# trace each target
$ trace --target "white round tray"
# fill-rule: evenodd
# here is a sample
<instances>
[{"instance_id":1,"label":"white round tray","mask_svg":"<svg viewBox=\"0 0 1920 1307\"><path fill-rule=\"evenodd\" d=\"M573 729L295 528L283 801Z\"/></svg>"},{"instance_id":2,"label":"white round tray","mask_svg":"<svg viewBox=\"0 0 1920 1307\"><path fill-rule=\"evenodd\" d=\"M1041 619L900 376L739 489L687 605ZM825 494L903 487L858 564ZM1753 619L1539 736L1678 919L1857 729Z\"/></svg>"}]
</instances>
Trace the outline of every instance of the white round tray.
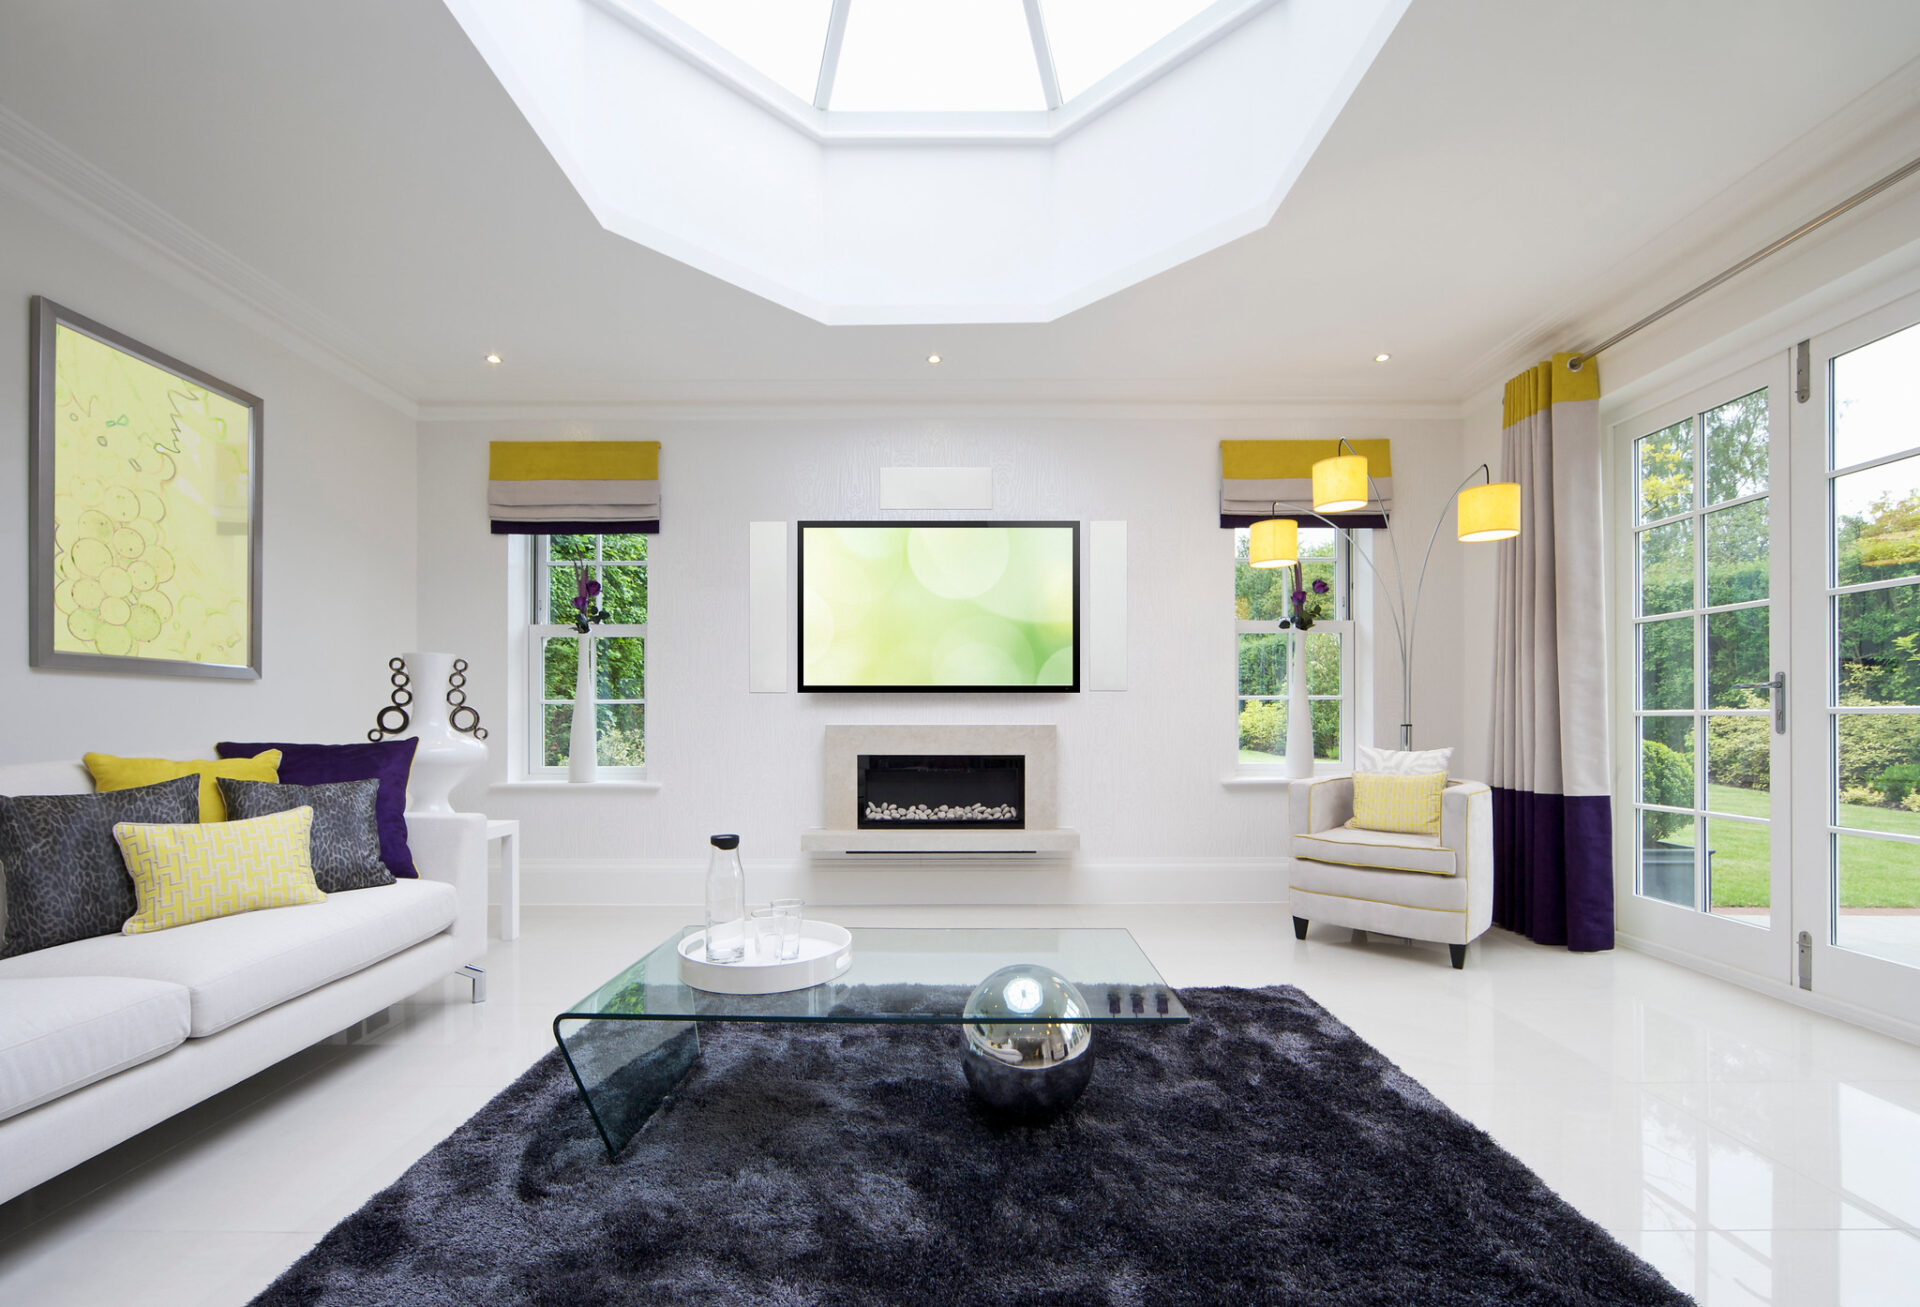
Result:
<instances>
[{"instance_id":1,"label":"white round tray","mask_svg":"<svg viewBox=\"0 0 1920 1307\"><path fill-rule=\"evenodd\" d=\"M733 963L710 963L705 956L706 930L697 931L683 938L678 944L680 977L688 986L705 991L728 994L774 994L803 989L831 980L850 966L852 938L847 929L824 921L804 920L802 926L799 956L792 960L761 959L750 931L747 952L743 960Z\"/></svg>"}]
</instances>

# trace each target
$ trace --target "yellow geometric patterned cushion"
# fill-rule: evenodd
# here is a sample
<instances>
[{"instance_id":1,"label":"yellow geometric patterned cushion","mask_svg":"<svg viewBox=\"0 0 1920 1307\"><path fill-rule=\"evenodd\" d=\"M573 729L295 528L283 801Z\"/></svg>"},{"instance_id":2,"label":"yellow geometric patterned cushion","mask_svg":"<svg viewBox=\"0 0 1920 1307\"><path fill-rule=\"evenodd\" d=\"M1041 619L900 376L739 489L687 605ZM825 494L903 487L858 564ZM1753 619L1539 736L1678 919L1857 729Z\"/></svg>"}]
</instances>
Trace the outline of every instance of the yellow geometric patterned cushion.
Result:
<instances>
[{"instance_id":1,"label":"yellow geometric patterned cushion","mask_svg":"<svg viewBox=\"0 0 1920 1307\"><path fill-rule=\"evenodd\" d=\"M123 934L145 933L252 910L322 902L327 896L317 888L309 859L313 808L304 806L260 818L188 825L115 824L113 832L137 891L137 911L124 923Z\"/></svg>"},{"instance_id":2,"label":"yellow geometric patterned cushion","mask_svg":"<svg viewBox=\"0 0 1920 1307\"><path fill-rule=\"evenodd\" d=\"M1353 817L1347 824L1352 828L1379 832L1430 835L1440 834L1441 796L1447 781L1446 773L1438 772L1411 775L1396 775L1356 772L1353 777Z\"/></svg>"},{"instance_id":3,"label":"yellow geometric patterned cushion","mask_svg":"<svg viewBox=\"0 0 1920 1307\"><path fill-rule=\"evenodd\" d=\"M153 758L126 758L96 753L86 753L82 758L99 792L144 786L195 774L200 776L200 818L202 822L224 822L228 817L216 784L217 777L277 783L281 751L268 750L251 758L239 759L177 761Z\"/></svg>"}]
</instances>

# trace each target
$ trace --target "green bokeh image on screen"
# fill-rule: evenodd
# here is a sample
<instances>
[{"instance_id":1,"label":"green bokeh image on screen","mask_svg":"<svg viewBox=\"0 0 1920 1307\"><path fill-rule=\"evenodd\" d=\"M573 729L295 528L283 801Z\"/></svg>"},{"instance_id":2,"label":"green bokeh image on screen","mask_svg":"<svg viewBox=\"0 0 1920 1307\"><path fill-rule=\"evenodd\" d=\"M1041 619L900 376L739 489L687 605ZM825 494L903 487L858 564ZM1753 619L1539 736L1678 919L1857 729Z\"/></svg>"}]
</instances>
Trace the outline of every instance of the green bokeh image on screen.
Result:
<instances>
[{"instance_id":1,"label":"green bokeh image on screen","mask_svg":"<svg viewBox=\"0 0 1920 1307\"><path fill-rule=\"evenodd\" d=\"M802 522L800 529L802 691L899 688L1077 690L1076 623L1077 525L1073 523L1017 523L863 524Z\"/></svg>"}]
</instances>

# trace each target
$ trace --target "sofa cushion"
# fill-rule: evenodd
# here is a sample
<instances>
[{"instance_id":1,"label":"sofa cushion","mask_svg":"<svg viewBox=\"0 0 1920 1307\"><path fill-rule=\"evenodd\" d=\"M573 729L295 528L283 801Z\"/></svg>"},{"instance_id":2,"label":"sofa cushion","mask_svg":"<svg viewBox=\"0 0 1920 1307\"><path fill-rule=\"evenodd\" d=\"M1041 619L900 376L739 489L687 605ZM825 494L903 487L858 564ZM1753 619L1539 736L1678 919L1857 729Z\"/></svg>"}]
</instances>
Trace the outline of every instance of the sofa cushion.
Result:
<instances>
[{"instance_id":1,"label":"sofa cushion","mask_svg":"<svg viewBox=\"0 0 1920 1307\"><path fill-rule=\"evenodd\" d=\"M1289 878L1291 890L1355 900L1434 911L1461 912L1468 906L1468 877L1413 874L1404 871L1355 867L1318 861L1295 856ZM1299 912L1300 900L1296 897L1294 902L1297 915L1311 915Z\"/></svg>"},{"instance_id":2,"label":"sofa cushion","mask_svg":"<svg viewBox=\"0 0 1920 1307\"><path fill-rule=\"evenodd\" d=\"M0 979L0 1119L5 1119L169 1051L187 1039L190 1020L190 993L180 985L146 979L93 976L49 979Z\"/></svg>"},{"instance_id":3,"label":"sofa cushion","mask_svg":"<svg viewBox=\"0 0 1920 1307\"><path fill-rule=\"evenodd\" d=\"M227 821L227 810L214 782L219 775L268 782L278 780L279 752L268 749L252 757L178 761L168 759L125 757L87 752L82 761L93 777L98 791L107 792L147 785L191 775L198 779L199 813L196 820L209 823Z\"/></svg>"},{"instance_id":4,"label":"sofa cushion","mask_svg":"<svg viewBox=\"0 0 1920 1307\"><path fill-rule=\"evenodd\" d=\"M6 885L4 936L0 936L0 960L118 931L137 908L135 890L112 832L120 822L194 822L199 816L198 779L188 776L155 785L100 794L0 797L0 873Z\"/></svg>"},{"instance_id":5,"label":"sofa cushion","mask_svg":"<svg viewBox=\"0 0 1920 1307\"><path fill-rule=\"evenodd\" d=\"M123 932L136 934L167 930L209 919L253 911L322 902L326 896L316 887L309 859L313 809L303 807L247 820L168 825L120 823L113 828L139 900L138 911L126 921Z\"/></svg>"},{"instance_id":6,"label":"sofa cushion","mask_svg":"<svg viewBox=\"0 0 1920 1307\"><path fill-rule=\"evenodd\" d=\"M319 890L330 893L390 884L395 878L382 861L377 812L379 782L372 779L308 785L266 783L220 778L217 782L231 819L247 819L279 813L303 806L313 809L309 862Z\"/></svg>"},{"instance_id":7,"label":"sofa cushion","mask_svg":"<svg viewBox=\"0 0 1920 1307\"><path fill-rule=\"evenodd\" d=\"M418 875L409 847L405 808L410 769L419 741L411 737L405 739L340 745L286 743L219 742L214 749L221 758L247 757L269 749L281 753L277 779L282 783L306 785L365 779L379 780L380 788L377 809L383 863L396 877L412 879Z\"/></svg>"},{"instance_id":8,"label":"sofa cushion","mask_svg":"<svg viewBox=\"0 0 1920 1307\"><path fill-rule=\"evenodd\" d=\"M450 884L421 879L331 895L318 904L268 909L213 919L150 934L95 938L0 961L0 977L127 976L166 981L185 986L191 993L191 1037L209 1036L264 1010L364 968L445 930L454 920L458 897Z\"/></svg>"},{"instance_id":9,"label":"sofa cushion","mask_svg":"<svg viewBox=\"0 0 1920 1307\"><path fill-rule=\"evenodd\" d=\"M1353 866L1446 876L1453 876L1457 871L1454 851L1441 843L1437 835L1386 834L1349 827L1338 827L1310 834L1293 836L1293 856Z\"/></svg>"}]
</instances>

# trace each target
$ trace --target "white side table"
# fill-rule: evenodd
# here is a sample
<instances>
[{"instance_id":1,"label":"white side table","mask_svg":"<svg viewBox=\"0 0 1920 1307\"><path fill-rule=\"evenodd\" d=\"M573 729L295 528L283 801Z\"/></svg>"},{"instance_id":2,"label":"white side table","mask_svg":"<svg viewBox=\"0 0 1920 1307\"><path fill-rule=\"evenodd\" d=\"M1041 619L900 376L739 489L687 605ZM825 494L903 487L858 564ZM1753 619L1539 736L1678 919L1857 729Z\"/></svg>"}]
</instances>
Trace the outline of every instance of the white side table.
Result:
<instances>
[{"instance_id":1,"label":"white side table","mask_svg":"<svg viewBox=\"0 0 1920 1307\"><path fill-rule=\"evenodd\" d=\"M519 822L515 820L500 820L488 819L486 826L486 839L490 842L499 841L503 886L500 922L500 939L505 940L516 939L519 933L520 893L519 852Z\"/></svg>"}]
</instances>

